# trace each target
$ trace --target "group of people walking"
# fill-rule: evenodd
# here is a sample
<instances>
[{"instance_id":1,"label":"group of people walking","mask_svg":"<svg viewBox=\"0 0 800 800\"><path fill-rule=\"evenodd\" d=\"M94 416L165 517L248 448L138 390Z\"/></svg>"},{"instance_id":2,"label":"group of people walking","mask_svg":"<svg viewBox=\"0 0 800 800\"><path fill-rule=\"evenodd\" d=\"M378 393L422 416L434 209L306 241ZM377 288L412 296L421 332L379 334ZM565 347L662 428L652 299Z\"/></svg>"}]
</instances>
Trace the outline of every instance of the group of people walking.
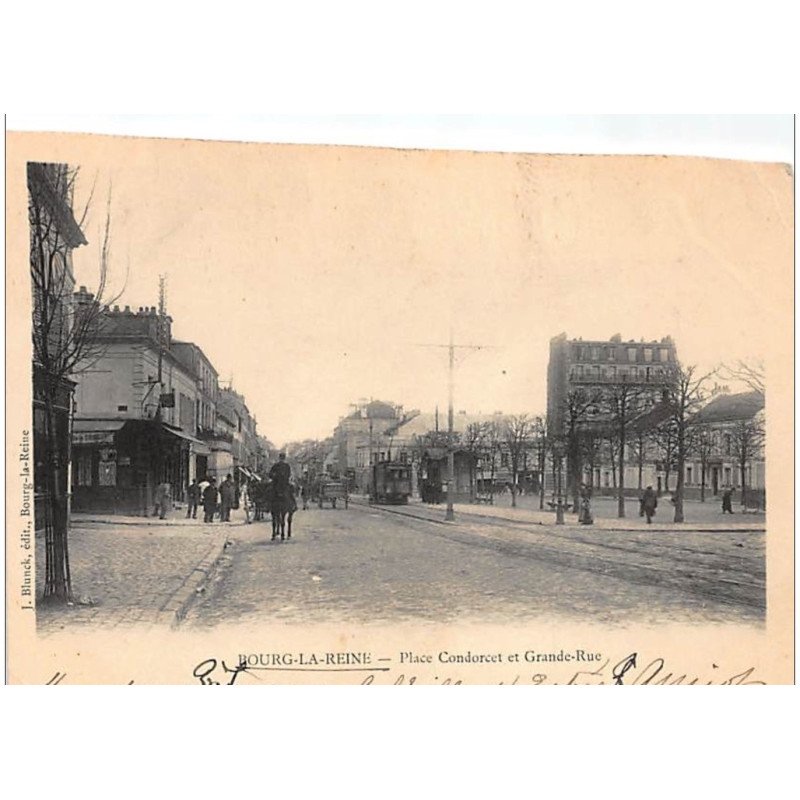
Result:
<instances>
[{"instance_id":1,"label":"group of people walking","mask_svg":"<svg viewBox=\"0 0 800 800\"><path fill-rule=\"evenodd\" d=\"M276 493L289 495L294 498L292 483L291 469L286 460L285 454L281 453L278 460L272 467L268 479L255 487L266 491L255 491L251 494L248 482L244 480L237 485L229 473L219 484L214 476L208 476L199 481L195 477L189 485L186 494L186 519L197 519L198 509L202 508L204 523L212 523L216 517L220 522L230 522L231 509L238 508L244 511L246 523L250 523L253 518L260 518L268 507L270 496ZM172 488L169 482L163 482L156 487L154 498L154 515L165 520L172 507ZM259 506L260 513L256 514L255 506Z\"/></svg>"},{"instance_id":2,"label":"group of people walking","mask_svg":"<svg viewBox=\"0 0 800 800\"><path fill-rule=\"evenodd\" d=\"M198 507L202 504L204 515L204 523L211 523L217 513L221 522L229 522L231 509L236 505L236 486L230 473L218 487L214 476L205 478L200 482L193 478L187 492L187 518L196 519ZM247 513L248 503L246 483L242 483L239 488L239 506L245 508Z\"/></svg>"}]
</instances>

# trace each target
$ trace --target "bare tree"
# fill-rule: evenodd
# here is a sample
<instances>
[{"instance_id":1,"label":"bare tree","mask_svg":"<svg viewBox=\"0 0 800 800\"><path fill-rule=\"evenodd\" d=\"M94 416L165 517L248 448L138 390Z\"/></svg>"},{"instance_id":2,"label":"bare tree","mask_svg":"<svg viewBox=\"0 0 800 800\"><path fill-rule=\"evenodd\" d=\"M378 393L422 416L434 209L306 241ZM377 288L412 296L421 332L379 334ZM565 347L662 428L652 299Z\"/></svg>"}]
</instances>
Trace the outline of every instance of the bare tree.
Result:
<instances>
[{"instance_id":1,"label":"bare tree","mask_svg":"<svg viewBox=\"0 0 800 800\"><path fill-rule=\"evenodd\" d=\"M696 366L684 366L678 363L672 371L667 401L671 407L670 426L674 434L674 443L677 477L674 498L674 519L676 523L684 521L684 488L686 459L691 444L689 430L692 416L706 398L706 385L711 375L698 373Z\"/></svg>"},{"instance_id":2,"label":"bare tree","mask_svg":"<svg viewBox=\"0 0 800 800\"><path fill-rule=\"evenodd\" d=\"M592 410L596 410L602 399L600 392L579 387L568 392L565 397L563 406L564 434L567 464L567 491L572 499L572 509L576 514L579 509L579 492L580 476L583 464L580 449L580 438Z\"/></svg>"},{"instance_id":3,"label":"bare tree","mask_svg":"<svg viewBox=\"0 0 800 800\"><path fill-rule=\"evenodd\" d=\"M721 377L726 380L734 380L745 384L753 390L761 394L765 394L765 368L762 360L758 359L749 362L739 360L734 364L728 365L724 364L719 367L718 371Z\"/></svg>"},{"instance_id":4,"label":"bare tree","mask_svg":"<svg viewBox=\"0 0 800 800\"><path fill-rule=\"evenodd\" d=\"M610 387L605 391L603 401L604 409L608 418L611 441L616 448L618 514L619 518L625 518L625 457L626 445L629 435L629 425L637 416L640 412L642 399L644 391L640 385L628 383L624 380Z\"/></svg>"},{"instance_id":5,"label":"bare tree","mask_svg":"<svg viewBox=\"0 0 800 800\"><path fill-rule=\"evenodd\" d=\"M643 488L643 479L644 465L647 459L650 444L646 432L641 428L637 429L635 437L630 441L630 449L637 465L637 488L640 492Z\"/></svg>"},{"instance_id":6,"label":"bare tree","mask_svg":"<svg viewBox=\"0 0 800 800\"><path fill-rule=\"evenodd\" d=\"M665 477L663 490L670 493L670 478L673 472L677 467L677 433L674 421L671 416L649 431L649 439L655 449L655 453Z\"/></svg>"},{"instance_id":7,"label":"bare tree","mask_svg":"<svg viewBox=\"0 0 800 800\"><path fill-rule=\"evenodd\" d=\"M759 454L764 443L765 437L765 432L761 416L757 414L750 418L737 421L731 429L731 450L736 459L739 470L742 490L741 505L746 508L747 496L747 466L750 461Z\"/></svg>"},{"instance_id":8,"label":"bare tree","mask_svg":"<svg viewBox=\"0 0 800 800\"><path fill-rule=\"evenodd\" d=\"M486 423L473 422L469 424L465 430L462 439L462 447L467 452L469 460L470 500L474 503L476 494L475 485L477 463L485 451L486 443L487 427Z\"/></svg>"},{"instance_id":9,"label":"bare tree","mask_svg":"<svg viewBox=\"0 0 800 800\"><path fill-rule=\"evenodd\" d=\"M547 423L543 417L536 417L532 425L531 438L535 456L539 478L539 508L544 509L545 485L545 472L548 448Z\"/></svg>"},{"instance_id":10,"label":"bare tree","mask_svg":"<svg viewBox=\"0 0 800 800\"><path fill-rule=\"evenodd\" d=\"M517 481L521 464L524 459L524 454L530 446L530 439L532 431L532 421L528 414L509 416L503 428L503 440L508 450L512 477L511 485L512 507L516 507Z\"/></svg>"},{"instance_id":11,"label":"bare tree","mask_svg":"<svg viewBox=\"0 0 800 800\"><path fill-rule=\"evenodd\" d=\"M485 451L490 463L490 501L494 503L494 493L496 469L496 461L497 455L501 452L503 439L503 431L501 426L497 421L492 421L486 424L485 437Z\"/></svg>"},{"instance_id":12,"label":"bare tree","mask_svg":"<svg viewBox=\"0 0 800 800\"><path fill-rule=\"evenodd\" d=\"M697 458L700 463L700 498L701 502L705 502L705 496L706 482L708 471L708 466L711 456L714 451L714 440L712 431L705 425L694 425L689 427L688 436L688 452L692 455Z\"/></svg>"},{"instance_id":13,"label":"bare tree","mask_svg":"<svg viewBox=\"0 0 800 800\"><path fill-rule=\"evenodd\" d=\"M587 468L589 475L589 485L594 488L594 475L597 464L601 457L602 451L603 440L599 431L595 429L585 429L580 436L580 455L582 462Z\"/></svg>"},{"instance_id":14,"label":"bare tree","mask_svg":"<svg viewBox=\"0 0 800 800\"><path fill-rule=\"evenodd\" d=\"M106 304L117 298L106 298L109 269L111 214L109 197L101 240L97 288L94 295L85 295L80 305L73 307L72 296L74 282L71 253L74 248L86 243L82 230L92 199L91 195L79 220L75 219L72 207L77 170L65 164L29 163L27 171L30 237L30 270L33 302L32 337L35 371L39 378L37 396L43 407L43 446L44 520L46 560L44 594L45 599L67 603L73 598L69 566L67 494L66 478L69 460L69 437L60 423L57 408L65 393L71 398L73 375L91 366L102 354L98 334Z\"/></svg>"}]
</instances>

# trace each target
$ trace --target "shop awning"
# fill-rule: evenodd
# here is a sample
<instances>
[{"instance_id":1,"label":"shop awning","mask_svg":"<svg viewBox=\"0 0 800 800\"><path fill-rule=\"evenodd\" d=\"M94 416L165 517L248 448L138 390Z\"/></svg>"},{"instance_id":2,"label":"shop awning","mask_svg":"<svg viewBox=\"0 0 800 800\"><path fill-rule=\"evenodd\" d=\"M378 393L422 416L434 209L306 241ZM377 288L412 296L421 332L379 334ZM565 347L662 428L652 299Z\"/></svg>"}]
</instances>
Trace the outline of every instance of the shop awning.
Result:
<instances>
[{"instance_id":1,"label":"shop awning","mask_svg":"<svg viewBox=\"0 0 800 800\"><path fill-rule=\"evenodd\" d=\"M127 420L77 419L73 419L72 431L72 444L77 445L100 444L114 444L114 434L124 426Z\"/></svg>"},{"instance_id":2,"label":"shop awning","mask_svg":"<svg viewBox=\"0 0 800 800\"><path fill-rule=\"evenodd\" d=\"M205 443L193 436L180 429L162 422L162 429L164 432L191 443L193 447L194 452L207 455L210 454L210 450Z\"/></svg>"}]
</instances>

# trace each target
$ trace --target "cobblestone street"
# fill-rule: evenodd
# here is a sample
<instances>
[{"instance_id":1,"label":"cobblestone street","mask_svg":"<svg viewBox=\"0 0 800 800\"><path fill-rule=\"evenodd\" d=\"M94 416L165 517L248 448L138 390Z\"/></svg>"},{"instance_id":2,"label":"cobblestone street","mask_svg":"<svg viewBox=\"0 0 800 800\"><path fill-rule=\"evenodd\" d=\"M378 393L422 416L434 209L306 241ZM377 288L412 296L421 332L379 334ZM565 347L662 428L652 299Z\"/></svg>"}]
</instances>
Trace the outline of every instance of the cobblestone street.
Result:
<instances>
[{"instance_id":1,"label":"cobblestone street","mask_svg":"<svg viewBox=\"0 0 800 800\"><path fill-rule=\"evenodd\" d=\"M76 515L69 537L70 563L75 603L71 606L49 606L37 600L37 624L40 635L83 626L106 628L134 625L170 625L168 610L204 559L219 552L227 536L235 525L204 525L178 515L164 522L156 519L111 517L83 519ZM36 536L37 598L42 598L45 557L43 536Z\"/></svg>"},{"instance_id":2,"label":"cobblestone street","mask_svg":"<svg viewBox=\"0 0 800 800\"><path fill-rule=\"evenodd\" d=\"M365 623L478 621L489 623L514 623L557 619L623 626L634 620L645 624L731 622L761 624L765 610L764 533L760 531L713 532L684 530L671 532L582 530L525 525L460 512L456 523L441 524L442 510L417 505L382 509L354 503L348 509L298 511L292 541L272 544L268 523L236 528L212 584L187 615L184 626L197 629L232 623L284 622L288 623L341 622Z\"/></svg>"}]
</instances>

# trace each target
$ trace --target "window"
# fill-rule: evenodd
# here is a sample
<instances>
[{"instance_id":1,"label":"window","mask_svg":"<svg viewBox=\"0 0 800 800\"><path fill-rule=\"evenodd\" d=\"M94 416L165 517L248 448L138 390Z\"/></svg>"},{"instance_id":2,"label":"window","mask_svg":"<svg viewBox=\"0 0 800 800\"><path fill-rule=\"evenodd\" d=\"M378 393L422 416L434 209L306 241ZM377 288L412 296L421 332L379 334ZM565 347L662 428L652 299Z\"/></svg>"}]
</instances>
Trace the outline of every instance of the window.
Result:
<instances>
[{"instance_id":1,"label":"window","mask_svg":"<svg viewBox=\"0 0 800 800\"><path fill-rule=\"evenodd\" d=\"M653 352L652 348L645 348L643 352L644 352L644 358L645 362L652 362L653 358Z\"/></svg>"},{"instance_id":2,"label":"window","mask_svg":"<svg viewBox=\"0 0 800 800\"><path fill-rule=\"evenodd\" d=\"M691 485L692 481L692 467L687 465L686 470L686 483Z\"/></svg>"},{"instance_id":3,"label":"window","mask_svg":"<svg viewBox=\"0 0 800 800\"><path fill-rule=\"evenodd\" d=\"M599 360L600 356L600 348L596 346L592 346L594 347L591 347L591 356L592 360Z\"/></svg>"},{"instance_id":4,"label":"window","mask_svg":"<svg viewBox=\"0 0 800 800\"><path fill-rule=\"evenodd\" d=\"M635 363L637 359L637 349L632 347L627 349L628 363Z\"/></svg>"},{"instance_id":5,"label":"window","mask_svg":"<svg viewBox=\"0 0 800 800\"><path fill-rule=\"evenodd\" d=\"M583 378L583 374L584 370L582 365L576 365L574 369L574 377L579 380Z\"/></svg>"},{"instance_id":6,"label":"window","mask_svg":"<svg viewBox=\"0 0 800 800\"><path fill-rule=\"evenodd\" d=\"M608 370L608 376L612 381L617 379L617 368L615 367L609 367Z\"/></svg>"},{"instance_id":7,"label":"window","mask_svg":"<svg viewBox=\"0 0 800 800\"><path fill-rule=\"evenodd\" d=\"M729 486L731 485L731 467L724 467L724 485Z\"/></svg>"},{"instance_id":8,"label":"window","mask_svg":"<svg viewBox=\"0 0 800 800\"><path fill-rule=\"evenodd\" d=\"M615 361L616 359L616 353L615 348L611 347L607 348L606 347L607 355L607 359L610 361Z\"/></svg>"},{"instance_id":9,"label":"window","mask_svg":"<svg viewBox=\"0 0 800 800\"><path fill-rule=\"evenodd\" d=\"M92 486L92 452L83 450L77 454L76 461L76 466L75 473L77 486Z\"/></svg>"},{"instance_id":10,"label":"window","mask_svg":"<svg viewBox=\"0 0 800 800\"><path fill-rule=\"evenodd\" d=\"M666 363L669 359L669 350L665 348L659 350L659 358L662 363Z\"/></svg>"},{"instance_id":11,"label":"window","mask_svg":"<svg viewBox=\"0 0 800 800\"><path fill-rule=\"evenodd\" d=\"M127 412L128 410L128 406L126 405L118 405L118 411L121 412Z\"/></svg>"},{"instance_id":12,"label":"window","mask_svg":"<svg viewBox=\"0 0 800 800\"><path fill-rule=\"evenodd\" d=\"M116 486L116 461L99 461L98 482L100 486Z\"/></svg>"},{"instance_id":13,"label":"window","mask_svg":"<svg viewBox=\"0 0 800 800\"><path fill-rule=\"evenodd\" d=\"M504 452L502 453L501 454L501 467L508 467L509 463L508 453Z\"/></svg>"}]
</instances>

